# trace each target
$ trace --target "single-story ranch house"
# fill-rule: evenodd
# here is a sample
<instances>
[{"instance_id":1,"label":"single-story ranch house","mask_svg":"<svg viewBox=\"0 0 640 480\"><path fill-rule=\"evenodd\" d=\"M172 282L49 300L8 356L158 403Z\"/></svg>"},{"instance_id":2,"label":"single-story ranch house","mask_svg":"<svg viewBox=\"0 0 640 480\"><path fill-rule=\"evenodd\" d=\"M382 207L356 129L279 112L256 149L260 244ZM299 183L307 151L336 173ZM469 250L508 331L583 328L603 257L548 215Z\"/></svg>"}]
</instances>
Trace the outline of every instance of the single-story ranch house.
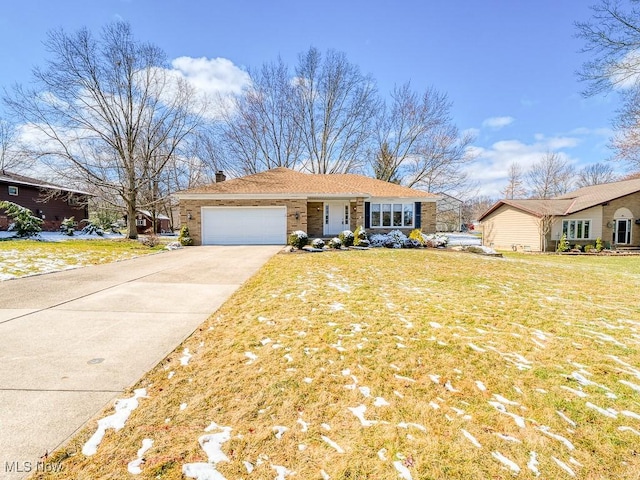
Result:
<instances>
[{"instance_id":1,"label":"single-story ranch house","mask_svg":"<svg viewBox=\"0 0 640 480\"><path fill-rule=\"evenodd\" d=\"M87 201L89 193L64 187L32 178L8 172L3 170L0 174L0 201L9 201L31 210L33 214L43 220L42 231L58 231L63 219L73 217L77 223L89 216ZM6 230L12 222L7 216L4 211L0 209L0 230Z\"/></svg>"},{"instance_id":2,"label":"single-story ranch house","mask_svg":"<svg viewBox=\"0 0 640 480\"><path fill-rule=\"evenodd\" d=\"M178 193L181 224L188 226L195 245L234 244L286 244L288 235L297 230L305 231L311 237L332 237L347 229L352 231L362 225L372 233L384 233L397 229L407 233L416 228L426 233L434 233L437 195L356 174L308 174L280 167L259 173L224 181L224 175L218 174L216 183Z\"/></svg>"},{"instance_id":3,"label":"single-story ranch house","mask_svg":"<svg viewBox=\"0 0 640 480\"><path fill-rule=\"evenodd\" d=\"M616 182L585 187L552 199L512 199L500 200L481 216L483 244L497 249L510 250L528 250L532 251L555 250L558 241L564 233L570 245L594 245L597 238L601 238L605 246L618 247L640 247L640 178Z\"/></svg>"}]
</instances>

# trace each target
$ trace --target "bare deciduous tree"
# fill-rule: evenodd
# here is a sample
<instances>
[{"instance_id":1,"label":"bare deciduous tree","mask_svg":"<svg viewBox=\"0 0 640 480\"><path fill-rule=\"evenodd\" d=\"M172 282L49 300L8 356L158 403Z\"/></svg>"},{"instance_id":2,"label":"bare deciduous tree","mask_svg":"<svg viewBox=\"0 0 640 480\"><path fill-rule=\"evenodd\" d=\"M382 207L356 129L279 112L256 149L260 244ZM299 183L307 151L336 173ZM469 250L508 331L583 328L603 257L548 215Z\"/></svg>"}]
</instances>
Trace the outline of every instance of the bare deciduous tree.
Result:
<instances>
[{"instance_id":1,"label":"bare deciduous tree","mask_svg":"<svg viewBox=\"0 0 640 480\"><path fill-rule=\"evenodd\" d=\"M225 150L227 158L234 158L241 173L250 174L277 167L295 168L299 162L302 149L301 134L298 124L299 112L296 111L295 100L296 91L288 68L280 58L277 62L264 64L260 70L250 73L252 84L243 95L238 96L223 109L222 118L222 138L219 146Z\"/></svg>"},{"instance_id":2,"label":"bare deciduous tree","mask_svg":"<svg viewBox=\"0 0 640 480\"><path fill-rule=\"evenodd\" d=\"M127 22L114 22L104 28L100 37L96 38L85 28L71 35L60 29L50 33L46 45L51 55L46 68L35 68L34 75L37 89L27 89L18 85L5 101L16 115L42 136L43 141L33 149L34 154L47 160L58 176L72 183L79 182L92 186L96 192L123 204L127 210L129 238L137 238L136 211L140 207L141 193L159 178L168 162L180 153L179 148L185 139L195 131L202 118L200 113L204 107L188 83L167 73L164 53L158 47L136 41Z\"/></svg>"},{"instance_id":3,"label":"bare deciduous tree","mask_svg":"<svg viewBox=\"0 0 640 480\"><path fill-rule=\"evenodd\" d=\"M373 120L377 111L378 100L375 84L371 77L363 75L357 66L349 62L343 53L330 50L324 56L314 47L300 55L296 71L295 85L296 91L295 100L296 116L303 146L303 168L313 173L342 173L356 171L363 165L371 136Z\"/></svg>"},{"instance_id":4,"label":"bare deciduous tree","mask_svg":"<svg viewBox=\"0 0 640 480\"><path fill-rule=\"evenodd\" d=\"M610 145L615 151L614 159L628 163L633 170L640 166L640 10L637 0L622 3L618 0L601 0L598 4L592 6L593 14L591 21L576 23L578 37L585 41L582 51L590 56L589 60L585 61L578 75L588 85L583 94L589 96L613 90L622 95L623 105L619 108L614 125L616 133Z\"/></svg>"},{"instance_id":5,"label":"bare deciduous tree","mask_svg":"<svg viewBox=\"0 0 640 480\"><path fill-rule=\"evenodd\" d=\"M530 197L543 199L550 198L567 193L571 188L573 184L574 174L573 170L566 158L555 152L547 152L539 162L533 164L527 175Z\"/></svg>"},{"instance_id":6,"label":"bare deciduous tree","mask_svg":"<svg viewBox=\"0 0 640 480\"><path fill-rule=\"evenodd\" d=\"M595 185L617 181L618 178L611 165L604 163L594 163L583 168L577 173L576 186L579 188Z\"/></svg>"},{"instance_id":7,"label":"bare deciduous tree","mask_svg":"<svg viewBox=\"0 0 640 480\"><path fill-rule=\"evenodd\" d=\"M34 164L33 159L25 155L19 143L19 133L15 124L4 119L0 118L0 172L5 171L9 171L20 172L29 168Z\"/></svg>"},{"instance_id":8,"label":"bare deciduous tree","mask_svg":"<svg viewBox=\"0 0 640 480\"><path fill-rule=\"evenodd\" d=\"M590 59L584 62L581 69L578 73L580 79L587 82L588 86L583 93L588 96L608 91L612 88L625 88L638 83L640 76L640 9L634 7L625 8L619 0L602 0L597 4L592 6L593 15L591 21L576 23L577 37L585 41L582 52L589 55ZM635 0L630 3L638 3Z\"/></svg>"},{"instance_id":9,"label":"bare deciduous tree","mask_svg":"<svg viewBox=\"0 0 640 480\"><path fill-rule=\"evenodd\" d=\"M508 166L508 173L507 184L502 193L505 199L516 199L525 197L527 193L524 183L524 175L521 167L518 163L514 162Z\"/></svg>"}]
</instances>

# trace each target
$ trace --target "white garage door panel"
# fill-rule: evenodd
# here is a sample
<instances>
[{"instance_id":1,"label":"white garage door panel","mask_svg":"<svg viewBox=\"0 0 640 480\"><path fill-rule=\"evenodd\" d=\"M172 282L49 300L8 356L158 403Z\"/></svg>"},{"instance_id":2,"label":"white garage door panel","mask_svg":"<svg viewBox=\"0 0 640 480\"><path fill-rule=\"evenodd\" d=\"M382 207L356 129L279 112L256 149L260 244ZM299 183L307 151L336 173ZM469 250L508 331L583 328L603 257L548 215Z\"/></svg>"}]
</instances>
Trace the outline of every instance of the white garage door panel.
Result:
<instances>
[{"instance_id":1,"label":"white garage door panel","mask_svg":"<svg viewBox=\"0 0 640 480\"><path fill-rule=\"evenodd\" d=\"M280 244L286 244L286 207L202 207L202 236L204 245L212 245L219 244L223 245Z\"/></svg>"}]
</instances>

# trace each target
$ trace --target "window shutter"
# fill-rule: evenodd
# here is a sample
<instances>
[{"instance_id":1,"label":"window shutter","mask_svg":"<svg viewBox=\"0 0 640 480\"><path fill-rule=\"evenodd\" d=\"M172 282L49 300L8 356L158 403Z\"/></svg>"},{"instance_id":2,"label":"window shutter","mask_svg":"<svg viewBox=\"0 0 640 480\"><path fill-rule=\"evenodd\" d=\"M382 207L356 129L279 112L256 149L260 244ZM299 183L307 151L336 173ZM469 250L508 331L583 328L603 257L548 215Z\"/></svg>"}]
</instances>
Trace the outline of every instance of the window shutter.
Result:
<instances>
[{"instance_id":1,"label":"window shutter","mask_svg":"<svg viewBox=\"0 0 640 480\"><path fill-rule=\"evenodd\" d=\"M364 226L366 228L370 228L370 202L364 202L365 211Z\"/></svg>"},{"instance_id":2,"label":"window shutter","mask_svg":"<svg viewBox=\"0 0 640 480\"><path fill-rule=\"evenodd\" d=\"M415 228L420 229L421 229L421 202L415 202Z\"/></svg>"}]
</instances>

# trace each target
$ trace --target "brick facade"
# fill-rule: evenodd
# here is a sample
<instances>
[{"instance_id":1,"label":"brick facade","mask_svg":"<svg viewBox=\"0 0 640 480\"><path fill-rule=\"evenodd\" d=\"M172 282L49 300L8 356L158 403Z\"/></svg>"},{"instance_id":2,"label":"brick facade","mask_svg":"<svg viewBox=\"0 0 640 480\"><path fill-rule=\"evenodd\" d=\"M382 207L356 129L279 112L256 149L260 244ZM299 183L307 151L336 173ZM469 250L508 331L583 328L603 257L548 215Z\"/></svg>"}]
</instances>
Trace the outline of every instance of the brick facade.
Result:
<instances>
[{"instance_id":1,"label":"brick facade","mask_svg":"<svg viewBox=\"0 0 640 480\"><path fill-rule=\"evenodd\" d=\"M202 245L202 240L201 235L202 231L201 214L202 207L211 207L215 206L226 207L246 207L285 206L287 209L287 234L297 230L307 231L307 204L306 200L271 199L257 200L244 199L230 200L190 200L182 199L180 202L180 224L188 226L191 238L194 240L194 245ZM251 229L251 224L246 226ZM296 220L296 213L298 217Z\"/></svg>"},{"instance_id":2,"label":"brick facade","mask_svg":"<svg viewBox=\"0 0 640 480\"><path fill-rule=\"evenodd\" d=\"M191 237L194 241L194 245L202 245L202 234L201 211L202 207L248 207L285 206L287 210L287 235L296 230L301 230L307 232L310 238L323 237L323 227L324 205L322 201L307 201L303 199L241 199L231 200L227 199L195 200L181 199L180 204L180 224L188 226ZM422 231L426 233L435 233L436 221L436 202L423 202L421 207ZM350 203L350 227L353 232L359 226L364 225L365 198L358 198ZM395 229L375 229L375 233L384 233ZM413 229L400 229L407 234ZM248 224L246 228L252 228Z\"/></svg>"}]
</instances>

